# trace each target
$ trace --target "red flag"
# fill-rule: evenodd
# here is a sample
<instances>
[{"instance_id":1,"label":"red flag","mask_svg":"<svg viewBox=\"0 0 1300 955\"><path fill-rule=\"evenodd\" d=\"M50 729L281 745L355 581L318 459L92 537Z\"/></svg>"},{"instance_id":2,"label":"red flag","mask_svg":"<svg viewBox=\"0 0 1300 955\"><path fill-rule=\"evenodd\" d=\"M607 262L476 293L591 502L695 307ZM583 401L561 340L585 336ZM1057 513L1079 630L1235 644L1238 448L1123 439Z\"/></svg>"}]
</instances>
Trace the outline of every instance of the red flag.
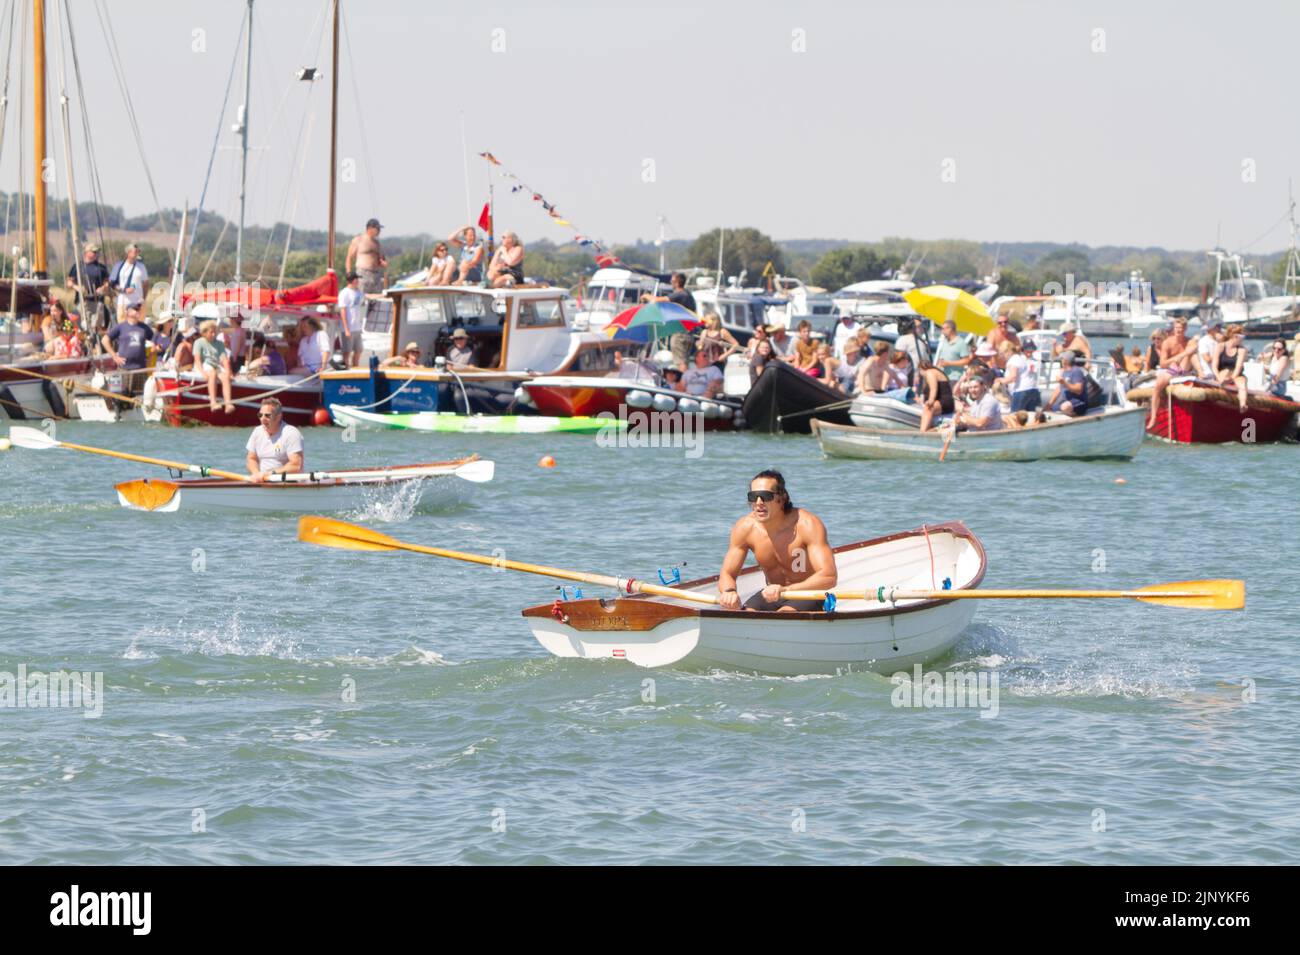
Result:
<instances>
[{"instance_id":1,"label":"red flag","mask_svg":"<svg viewBox=\"0 0 1300 955\"><path fill-rule=\"evenodd\" d=\"M478 226L486 232L491 233L492 229L490 203L485 203L478 221Z\"/></svg>"},{"instance_id":2,"label":"red flag","mask_svg":"<svg viewBox=\"0 0 1300 955\"><path fill-rule=\"evenodd\" d=\"M610 267L621 262L619 258L610 254L598 254L596 257L596 263L598 267Z\"/></svg>"}]
</instances>

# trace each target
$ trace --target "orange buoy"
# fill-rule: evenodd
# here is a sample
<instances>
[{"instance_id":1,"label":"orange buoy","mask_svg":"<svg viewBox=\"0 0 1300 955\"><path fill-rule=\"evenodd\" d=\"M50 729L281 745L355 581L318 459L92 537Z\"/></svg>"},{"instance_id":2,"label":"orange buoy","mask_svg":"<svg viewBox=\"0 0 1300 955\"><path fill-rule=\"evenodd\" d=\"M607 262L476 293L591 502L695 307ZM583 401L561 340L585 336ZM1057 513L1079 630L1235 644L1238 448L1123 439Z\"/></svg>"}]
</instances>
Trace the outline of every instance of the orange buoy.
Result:
<instances>
[{"instance_id":1,"label":"orange buoy","mask_svg":"<svg viewBox=\"0 0 1300 955\"><path fill-rule=\"evenodd\" d=\"M556 468L556 462L554 456L546 455L541 458L538 463L538 466L544 468Z\"/></svg>"},{"instance_id":2,"label":"orange buoy","mask_svg":"<svg viewBox=\"0 0 1300 955\"><path fill-rule=\"evenodd\" d=\"M316 409L313 415L313 424L320 426L325 426L331 424L331 416L329 411L325 408L321 407Z\"/></svg>"},{"instance_id":3,"label":"orange buoy","mask_svg":"<svg viewBox=\"0 0 1300 955\"><path fill-rule=\"evenodd\" d=\"M1122 485L1127 483L1125 479L1121 477L1117 477L1114 483L1119 484L1117 485Z\"/></svg>"}]
</instances>

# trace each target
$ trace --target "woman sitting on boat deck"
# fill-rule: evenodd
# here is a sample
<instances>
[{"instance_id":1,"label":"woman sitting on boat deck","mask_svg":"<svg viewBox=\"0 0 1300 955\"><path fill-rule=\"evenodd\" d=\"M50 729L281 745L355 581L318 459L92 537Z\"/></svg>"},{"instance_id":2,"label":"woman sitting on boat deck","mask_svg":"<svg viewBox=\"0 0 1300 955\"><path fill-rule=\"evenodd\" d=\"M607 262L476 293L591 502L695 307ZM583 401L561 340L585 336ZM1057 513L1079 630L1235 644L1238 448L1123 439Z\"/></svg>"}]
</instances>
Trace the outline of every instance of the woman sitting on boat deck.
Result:
<instances>
[{"instance_id":1,"label":"woman sitting on boat deck","mask_svg":"<svg viewBox=\"0 0 1300 955\"><path fill-rule=\"evenodd\" d=\"M224 413L229 414L234 413L235 407L232 401L231 364L229 353L224 343L217 338L218 326L216 320L205 320L199 326L200 339L194 345L195 364L207 380L207 388L211 411L217 411L222 405L217 404L216 387L218 379L221 383L224 401Z\"/></svg>"},{"instance_id":2,"label":"woman sitting on boat deck","mask_svg":"<svg viewBox=\"0 0 1300 955\"><path fill-rule=\"evenodd\" d=\"M59 335L47 348L50 358L59 359L80 358L85 357L86 353L77 324L71 316L66 316L62 322Z\"/></svg>"},{"instance_id":3,"label":"woman sitting on boat deck","mask_svg":"<svg viewBox=\"0 0 1300 955\"><path fill-rule=\"evenodd\" d=\"M276 348L269 343L264 333L255 330L252 335L252 344L249 361L245 364L244 371L250 376L278 376L285 375L287 371L284 359Z\"/></svg>"},{"instance_id":4,"label":"woman sitting on boat deck","mask_svg":"<svg viewBox=\"0 0 1300 955\"><path fill-rule=\"evenodd\" d=\"M708 312L703 317L704 326L699 333L696 344L697 349L704 352L709 362L718 366L721 371L728 356L741 350L742 346L729 330L725 329L722 325L721 319L716 313Z\"/></svg>"},{"instance_id":5,"label":"woman sitting on boat deck","mask_svg":"<svg viewBox=\"0 0 1300 955\"><path fill-rule=\"evenodd\" d=\"M447 242L439 242L434 248L426 280L426 285L433 286L444 286L452 284L457 272L457 264L455 259L449 252Z\"/></svg>"},{"instance_id":6,"label":"woman sitting on boat deck","mask_svg":"<svg viewBox=\"0 0 1300 955\"><path fill-rule=\"evenodd\" d=\"M472 226L466 226L455 231L448 237L447 241L458 248L460 261L456 280L451 284L458 285L479 284L482 279L482 265L484 254L484 246L478 241L476 229Z\"/></svg>"},{"instance_id":7,"label":"woman sitting on boat deck","mask_svg":"<svg viewBox=\"0 0 1300 955\"><path fill-rule=\"evenodd\" d=\"M413 341L408 343L401 353L385 359L380 363L380 367L394 367L417 368L423 367L420 360L421 350L419 344Z\"/></svg>"},{"instance_id":8,"label":"woman sitting on boat deck","mask_svg":"<svg viewBox=\"0 0 1300 955\"><path fill-rule=\"evenodd\" d=\"M519 242L516 232L506 231L503 236L502 245L495 252L489 265L487 276L489 286L495 288L508 288L523 284L524 278L522 264L524 257L524 246Z\"/></svg>"},{"instance_id":9,"label":"woman sitting on boat deck","mask_svg":"<svg viewBox=\"0 0 1300 955\"><path fill-rule=\"evenodd\" d=\"M43 348L47 353L61 336L63 326L69 319L69 314L61 302L56 299L50 302L48 313L42 318L40 329L43 336Z\"/></svg>"},{"instance_id":10,"label":"woman sitting on boat deck","mask_svg":"<svg viewBox=\"0 0 1300 955\"><path fill-rule=\"evenodd\" d=\"M945 373L933 365L929 360L923 358L918 379L919 398L922 409L920 424L920 431L928 431L937 416L955 413L955 406L951 381Z\"/></svg>"},{"instance_id":11,"label":"woman sitting on boat deck","mask_svg":"<svg viewBox=\"0 0 1300 955\"><path fill-rule=\"evenodd\" d=\"M1217 344L1211 364L1216 381L1222 384L1232 382L1235 387L1240 411L1244 413L1247 409L1248 396L1247 385L1243 370L1246 357L1246 350L1244 346L1244 326L1234 323L1225 330L1223 340Z\"/></svg>"},{"instance_id":12,"label":"woman sitting on boat deck","mask_svg":"<svg viewBox=\"0 0 1300 955\"><path fill-rule=\"evenodd\" d=\"M749 364L749 373L752 386L770 363L779 360L775 353L770 340L765 337L758 341Z\"/></svg>"},{"instance_id":13,"label":"woman sitting on boat deck","mask_svg":"<svg viewBox=\"0 0 1300 955\"><path fill-rule=\"evenodd\" d=\"M1269 394L1280 397L1287 397L1286 390L1287 383L1291 376L1292 362L1287 350L1285 340L1277 339L1261 356L1261 361L1265 363L1266 372L1265 389Z\"/></svg>"},{"instance_id":14,"label":"woman sitting on boat deck","mask_svg":"<svg viewBox=\"0 0 1300 955\"><path fill-rule=\"evenodd\" d=\"M312 316L303 316L298 323L298 330L300 337L296 351L298 363L292 370L290 374L301 375L311 375L317 373L327 366L332 354L332 345L319 320Z\"/></svg>"}]
</instances>

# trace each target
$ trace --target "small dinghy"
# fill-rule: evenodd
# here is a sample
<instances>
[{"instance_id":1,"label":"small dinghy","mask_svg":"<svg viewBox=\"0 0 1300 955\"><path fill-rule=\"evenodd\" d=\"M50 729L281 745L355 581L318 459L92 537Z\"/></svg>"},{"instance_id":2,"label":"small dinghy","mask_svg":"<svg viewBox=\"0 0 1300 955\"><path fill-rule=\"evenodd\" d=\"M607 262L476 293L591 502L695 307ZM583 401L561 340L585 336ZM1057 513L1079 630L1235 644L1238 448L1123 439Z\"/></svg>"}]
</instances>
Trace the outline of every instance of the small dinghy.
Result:
<instances>
[{"instance_id":1,"label":"small dinghy","mask_svg":"<svg viewBox=\"0 0 1300 955\"><path fill-rule=\"evenodd\" d=\"M975 614L977 600L893 599L891 591L913 589L968 589L978 587L986 571L985 551L974 534L959 522L950 522L834 548L839 577L838 591L871 590L876 599L839 599L830 611L806 612L733 611L663 596L572 600L534 606L522 611L538 641L555 656L624 659L646 665L712 666L787 675L866 670L891 673L946 655ZM761 569L753 565L738 575L737 585L742 603L765 585ZM717 576L681 583L678 590L716 595Z\"/></svg>"},{"instance_id":2,"label":"small dinghy","mask_svg":"<svg viewBox=\"0 0 1300 955\"><path fill-rule=\"evenodd\" d=\"M215 477L165 480L147 478L124 482L115 486L121 506L142 511L265 512L296 513L341 512L362 508L369 502L405 492L414 495L410 505L415 509L442 484L438 479L459 478L476 484L492 480L495 463L474 456L438 463L276 475L261 484Z\"/></svg>"}]
</instances>

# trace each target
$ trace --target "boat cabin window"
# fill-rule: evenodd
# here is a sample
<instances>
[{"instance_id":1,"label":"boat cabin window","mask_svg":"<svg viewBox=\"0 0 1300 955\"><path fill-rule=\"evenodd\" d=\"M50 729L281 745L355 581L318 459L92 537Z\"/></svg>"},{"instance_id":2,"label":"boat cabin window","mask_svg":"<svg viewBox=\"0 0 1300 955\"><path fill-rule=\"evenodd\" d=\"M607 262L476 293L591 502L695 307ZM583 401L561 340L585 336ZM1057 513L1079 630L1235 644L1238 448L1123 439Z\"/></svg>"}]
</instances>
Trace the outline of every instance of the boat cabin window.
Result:
<instances>
[{"instance_id":1,"label":"boat cabin window","mask_svg":"<svg viewBox=\"0 0 1300 955\"><path fill-rule=\"evenodd\" d=\"M390 331L393 317L392 302L386 298L382 300L367 300L367 305L363 327L366 332L386 333Z\"/></svg>"},{"instance_id":2,"label":"boat cabin window","mask_svg":"<svg viewBox=\"0 0 1300 955\"><path fill-rule=\"evenodd\" d=\"M432 324L445 324L448 319L443 306L442 296L423 296L403 299L402 323L404 328L408 328L413 325Z\"/></svg>"},{"instance_id":3,"label":"boat cabin window","mask_svg":"<svg viewBox=\"0 0 1300 955\"><path fill-rule=\"evenodd\" d=\"M455 317L468 325L485 324L484 319L488 317L490 313L489 299L485 296L475 295L457 295L452 299ZM494 322L499 320L494 318Z\"/></svg>"},{"instance_id":4,"label":"boat cabin window","mask_svg":"<svg viewBox=\"0 0 1300 955\"><path fill-rule=\"evenodd\" d=\"M519 300L516 327L523 328L558 326L564 326L564 317L560 299L537 299Z\"/></svg>"},{"instance_id":5,"label":"boat cabin window","mask_svg":"<svg viewBox=\"0 0 1300 955\"><path fill-rule=\"evenodd\" d=\"M599 285L589 285L582 299L583 307L588 311L599 311L617 313L638 303L641 295L640 289L630 287L622 288Z\"/></svg>"}]
</instances>

